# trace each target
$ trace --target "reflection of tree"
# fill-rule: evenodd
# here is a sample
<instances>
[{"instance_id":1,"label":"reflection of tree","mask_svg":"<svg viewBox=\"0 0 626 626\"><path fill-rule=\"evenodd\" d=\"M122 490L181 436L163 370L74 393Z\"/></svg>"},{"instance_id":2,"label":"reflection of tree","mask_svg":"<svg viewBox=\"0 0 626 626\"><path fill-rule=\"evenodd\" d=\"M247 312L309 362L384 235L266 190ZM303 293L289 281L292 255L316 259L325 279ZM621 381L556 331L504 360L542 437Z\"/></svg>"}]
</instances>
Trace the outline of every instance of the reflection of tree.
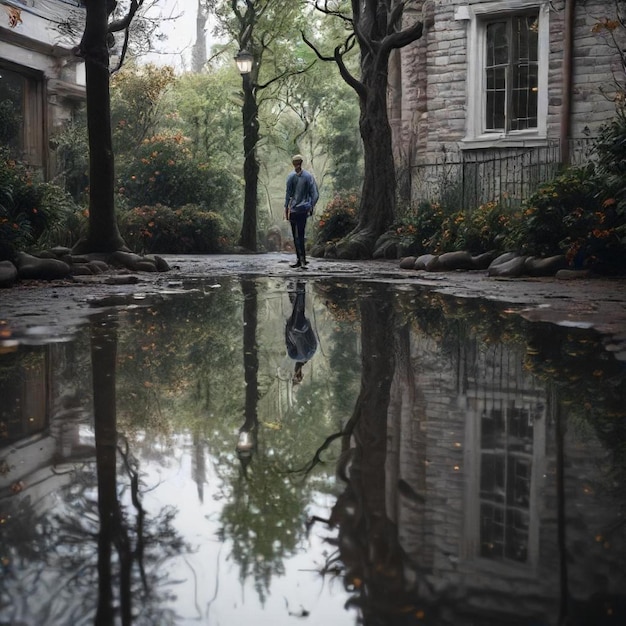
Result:
<instances>
[{"instance_id":1,"label":"reflection of tree","mask_svg":"<svg viewBox=\"0 0 626 626\"><path fill-rule=\"evenodd\" d=\"M140 614L139 607L150 606L151 591L145 567L146 543L150 538L146 528L145 513L141 501L137 468L127 451L119 451L129 480L130 501L134 510L134 521L121 504L117 474L118 438L117 434L116 395L117 318L106 314L92 321L92 362L94 386L94 423L95 429L99 527L98 538L98 601L96 617L96 624L112 624L119 607L122 625L132 624L135 615ZM180 548L179 542L174 535L173 540L160 546L162 553L161 557L171 555ZM171 513L165 515L166 524L162 530L170 531ZM117 576L114 572L113 548L116 552ZM118 594L113 590L116 583Z\"/></svg>"},{"instance_id":2,"label":"reflection of tree","mask_svg":"<svg viewBox=\"0 0 626 626\"><path fill-rule=\"evenodd\" d=\"M222 473L227 484L228 500L223 509L221 537L232 541L232 558L240 565L240 578L242 582L251 577L261 600L264 601L269 591L272 576L284 574L284 559L295 551L299 537L299 519L308 495L307 490L287 478L282 467L282 460L273 456L273 450L265 446L265 438L258 421L257 404L259 400L257 334L257 286L252 280L241 280L243 298L243 341L245 394L244 411L245 419L241 429L237 448L244 469L243 473L236 471L236 467L225 462L219 462L218 472ZM252 452L256 453L254 463L249 465ZM242 437L243 433L251 433L251 438ZM252 447L243 446L243 442L250 442Z\"/></svg>"},{"instance_id":3,"label":"reflection of tree","mask_svg":"<svg viewBox=\"0 0 626 626\"><path fill-rule=\"evenodd\" d=\"M343 573L345 585L353 592L352 602L360 607L365 624L396 624L409 617L421 616L410 595L411 586L405 578L404 555L398 539L396 526L387 516L388 485L386 472L387 450L387 417L390 400L390 390L395 368L394 351L395 327L393 307L388 292L375 288L360 302L362 361L361 389L352 417L341 432L330 436L320 450L331 440L341 434L343 451L338 473L345 482L345 488L333 508L327 523L338 528L338 555L345 568Z\"/></svg>"},{"instance_id":4,"label":"reflection of tree","mask_svg":"<svg viewBox=\"0 0 626 626\"><path fill-rule=\"evenodd\" d=\"M239 439L237 445L237 451L239 455L245 472L254 451L258 424L257 406L259 397L258 390L258 353L256 333L257 329L257 295L255 282L243 279L241 285L244 298L243 309L243 339L245 395L245 401L244 410L245 420L239 431Z\"/></svg>"},{"instance_id":5,"label":"reflection of tree","mask_svg":"<svg viewBox=\"0 0 626 626\"><path fill-rule=\"evenodd\" d=\"M36 506L32 505L28 490L12 501L2 535L3 544L8 539L12 545L10 551L2 554L4 570L0 590L0 620L9 619L7 623L58 624L85 623L85 619L95 619L95 624L152 624L173 622L173 613L162 605L168 600L166 585L171 584L161 566L164 561L180 553L184 546L173 526L174 510L168 507L148 516L142 505L138 466L126 446L119 447L116 420L116 375L117 320L115 315L102 314L93 319L91 326L91 352L96 450L96 467L86 463L78 465L66 475L52 467L48 479L51 486L60 485L46 500L36 500Z\"/></svg>"}]
</instances>

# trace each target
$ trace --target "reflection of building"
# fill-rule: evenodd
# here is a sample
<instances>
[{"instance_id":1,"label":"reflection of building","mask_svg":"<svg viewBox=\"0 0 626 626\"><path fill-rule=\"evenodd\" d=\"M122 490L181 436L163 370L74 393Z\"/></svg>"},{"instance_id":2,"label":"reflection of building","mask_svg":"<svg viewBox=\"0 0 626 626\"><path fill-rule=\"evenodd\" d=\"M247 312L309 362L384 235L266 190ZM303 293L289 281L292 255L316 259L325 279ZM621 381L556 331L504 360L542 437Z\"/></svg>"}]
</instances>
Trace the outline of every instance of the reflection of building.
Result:
<instances>
[{"instance_id":1,"label":"reflection of building","mask_svg":"<svg viewBox=\"0 0 626 626\"><path fill-rule=\"evenodd\" d=\"M538 557L537 511L538 485L544 472L546 390L536 388L533 378L521 369L523 355L498 345L479 352L469 374L464 398L467 408L467 425L465 433L465 450L464 473L466 480L466 502L465 531L466 551L474 556L495 561L536 564Z\"/></svg>"},{"instance_id":2,"label":"reflection of building","mask_svg":"<svg viewBox=\"0 0 626 626\"><path fill-rule=\"evenodd\" d=\"M7 514L12 508L18 507L16 501L26 498L30 506L36 508L43 498L70 480L70 474L65 472L63 465L82 459L95 459L92 437L87 430L81 429L84 413L73 393L60 388L63 379L59 370L64 366L73 367L71 350L67 344L54 344L22 351L6 356L1 364L10 360L0 373L0 396L2 400L0 411L0 499L3 514Z\"/></svg>"},{"instance_id":3,"label":"reflection of building","mask_svg":"<svg viewBox=\"0 0 626 626\"><path fill-rule=\"evenodd\" d=\"M530 617L548 625L555 623L562 591L561 567L567 557L569 594L576 601L587 601L593 593L618 593L624 572L616 576L621 559L617 546L608 550L596 541L596 535L616 514L587 495L592 475L599 479L596 463L600 448L591 441L585 442L585 452L573 438L564 439L565 485L562 493L567 524L559 529L559 488L556 473L558 443L554 429L559 400L523 368L524 350L519 346L492 345L465 338L444 355L441 344L425 336L407 333L399 352L391 394L387 467L387 512L397 525L399 539L407 556L436 591L442 613L437 624L467 624L479 619L481 624L526 624ZM559 550L559 532L566 532L567 556Z\"/></svg>"}]
</instances>

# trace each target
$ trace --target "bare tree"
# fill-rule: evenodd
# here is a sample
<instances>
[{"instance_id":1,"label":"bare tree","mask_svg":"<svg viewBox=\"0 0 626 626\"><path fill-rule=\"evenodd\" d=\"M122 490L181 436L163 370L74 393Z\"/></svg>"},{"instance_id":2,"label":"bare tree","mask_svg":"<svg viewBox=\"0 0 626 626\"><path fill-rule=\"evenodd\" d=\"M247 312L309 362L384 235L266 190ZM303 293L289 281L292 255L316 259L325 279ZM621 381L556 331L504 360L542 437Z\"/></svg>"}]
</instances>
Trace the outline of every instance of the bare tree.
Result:
<instances>
[{"instance_id":1,"label":"bare tree","mask_svg":"<svg viewBox=\"0 0 626 626\"><path fill-rule=\"evenodd\" d=\"M404 47L420 38L423 32L423 22L417 20L402 29L402 25L407 3L403 0L351 0L351 14L341 12L331 0L318 0L315 7L324 14L341 19L351 32L344 42L335 48L332 56L323 55L312 41L303 33L303 38L321 60L335 62L343 79L354 89L359 98L360 110L359 126L364 150L364 175L358 225L337 247L337 253L340 258L371 258L377 239L391 224L395 218L396 200L396 180L392 144L392 133L388 118L387 95L389 60L392 51ZM355 78L343 58L357 45L360 51L360 79Z\"/></svg>"}]
</instances>

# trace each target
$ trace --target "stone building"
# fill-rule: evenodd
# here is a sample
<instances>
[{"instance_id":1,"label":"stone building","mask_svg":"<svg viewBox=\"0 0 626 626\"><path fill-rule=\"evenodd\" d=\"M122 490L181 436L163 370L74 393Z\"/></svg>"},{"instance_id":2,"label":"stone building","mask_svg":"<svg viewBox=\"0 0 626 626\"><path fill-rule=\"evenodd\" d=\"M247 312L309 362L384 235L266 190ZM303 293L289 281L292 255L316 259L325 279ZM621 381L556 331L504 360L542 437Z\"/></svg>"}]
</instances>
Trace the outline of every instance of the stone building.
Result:
<instances>
[{"instance_id":1,"label":"stone building","mask_svg":"<svg viewBox=\"0 0 626 626\"><path fill-rule=\"evenodd\" d=\"M415 13L406 19L422 19L426 27L422 39L396 53L390 64L389 110L402 191L406 200L435 199L445 191L448 195L455 190L467 208L504 197L521 198L554 172L559 163L580 163L589 158L589 139L597 135L600 126L614 115L616 80L623 80L623 66L612 36L623 37L623 29L609 30L601 26L616 18L614 4L599 0L425 0L415 3Z\"/></svg>"},{"instance_id":2,"label":"stone building","mask_svg":"<svg viewBox=\"0 0 626 626\"><path fill-rule=\"evenodd\" d=\"M84 23L84 9L81 0L0 0L0 144L8 146L15 157L25 160L38 169L44 178L49 178L56 173L55 155L48 144L55 131L71 118L76 107L85 100L84 63L73 54L73 48L79 43Z\"/></svg>"}]
</instances>

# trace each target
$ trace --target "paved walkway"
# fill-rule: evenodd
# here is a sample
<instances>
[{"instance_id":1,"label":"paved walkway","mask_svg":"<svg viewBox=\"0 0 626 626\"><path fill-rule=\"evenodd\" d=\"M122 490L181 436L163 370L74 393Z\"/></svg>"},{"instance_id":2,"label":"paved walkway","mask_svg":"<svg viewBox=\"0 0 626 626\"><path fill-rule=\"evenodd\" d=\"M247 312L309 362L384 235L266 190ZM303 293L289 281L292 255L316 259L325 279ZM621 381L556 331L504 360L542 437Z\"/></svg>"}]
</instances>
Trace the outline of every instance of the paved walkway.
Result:
<instances>
[{"instance_id":1,"label":"paved walkway","mask_svg":"<svg viewBox=\"0 0 626 626\"><path fill-rule=\"evenodd\" d=\"M11 289L0 291L0 324L10 324L11 329L39 327L42 333L51 326L67 327L77 323L89 310L94 299L132 293L137 295L180 287L183 280L235 275L326 277L333 276L416 284L439 292L467 298L482 298L511 304L511 310L533 321L545 321L566 325L593 328L605 335L608 348L619 354L620 359L626 360L626 278L596 278L569 280L558 280L554 278L519 278L513 279L491 278L483 271L428 273L399 269L399 261L343 261L312 259L307 270L289 268L294 256L283 253L251 255L164 256L172 268L170 272L156 274L138 273L136 284L118 285L105 284L106 276L79 277L74 281L58 281L51 283L26 281Z\"/></svg>"}]
</instances>

